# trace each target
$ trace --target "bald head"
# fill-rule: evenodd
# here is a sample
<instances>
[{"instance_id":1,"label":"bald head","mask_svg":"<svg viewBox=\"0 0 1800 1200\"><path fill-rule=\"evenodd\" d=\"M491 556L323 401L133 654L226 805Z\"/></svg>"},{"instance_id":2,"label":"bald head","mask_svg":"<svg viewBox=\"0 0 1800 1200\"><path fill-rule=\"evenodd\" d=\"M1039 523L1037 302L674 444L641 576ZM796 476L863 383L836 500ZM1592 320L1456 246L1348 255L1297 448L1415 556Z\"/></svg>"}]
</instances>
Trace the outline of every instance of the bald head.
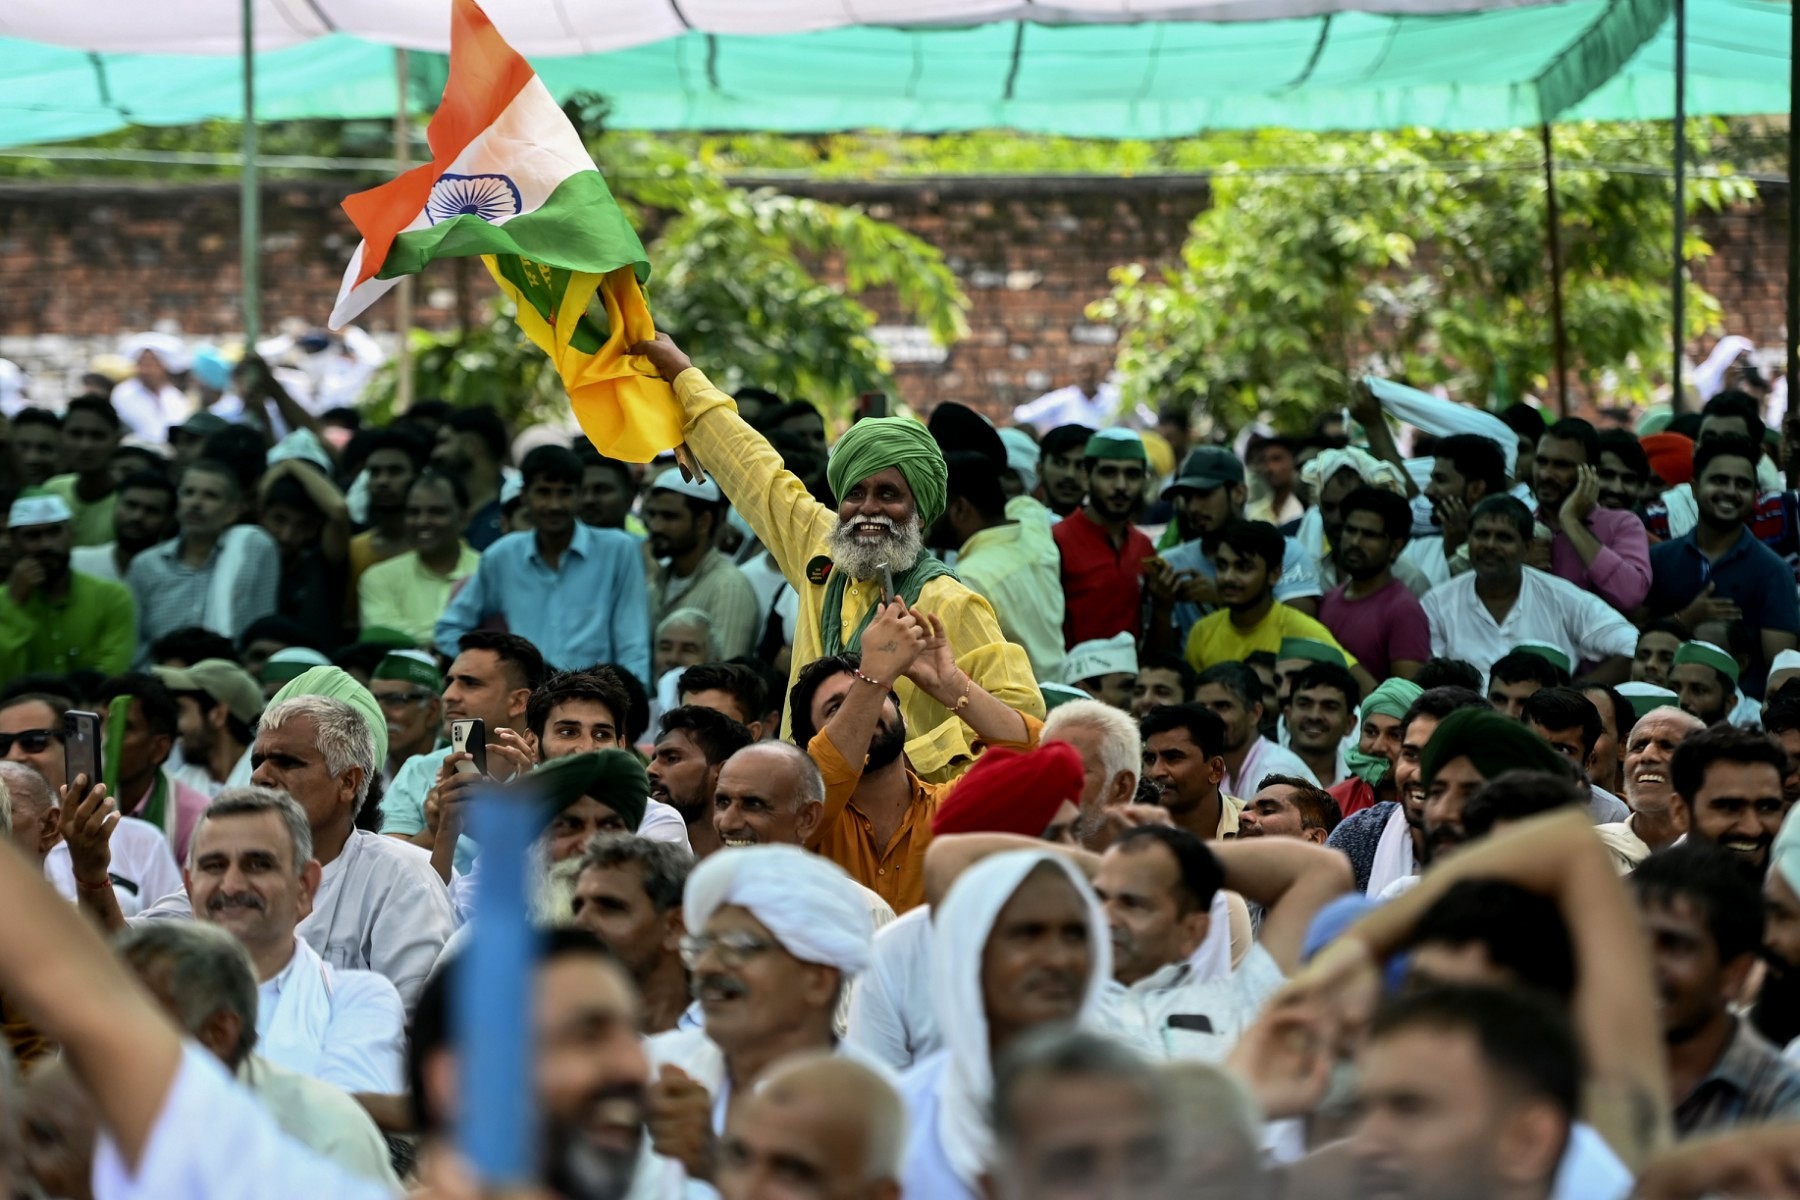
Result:
<instances>
[{"instance_id":1,"label":"bald head","mask_svg":"<svg viewBox=\"0 0 1800 1200\"><path fill-rule=\"evenodd\" d=\"M723 844L729 847L772 844L805 845L818 826L823 814L824 786L820 773L808 755L790 742L756 742L733 753L721 766L714 792L712 823Z\"/></svg>"},{"instance_id":2,"label":"bald head","mask_svg":"<svg viewBox=\"0 0 1800 1200\"><path fill-rule=\"evenodd\" d=\"M23 762L0 760L0 787L4 788L8 821L5 832L16 848L32 862L41 863L54 843L60 811L49 784L39 773Z\"/></svg>"},{"instance_id":3,"label":"bald head","mask_svg":"<svg viewBox=\"0 0 1800 1200\"><path fill-rule=\"evenodd\" d=\"M748 780L755 777L767 777L770 790L782 793L792 806L824 802L825 792L822 776L810 756L796 745L785 741L755 742L732 754L721 767L720 784L724 784L728 774L735 780Z\"/></svg>"},{"instance_id":4,"label":"bald head","mask_svg":"<svg viewBox=\"0 0 1800 1200\"><path fill-rule=\"evenodd\" d=\"M728 1122L719 1188L724 1200L740 1200L757 1193L758 1181L772 1175L801 1176L813 1181L809 1193L841 1200L897 1200L906 1136L906 1110L893 1088L870 1068L851 1060L827 1054L794 1057L774 1067L747 1102L736 1106Z\"/></svg>"},{"instance_id":5,"label":"bald head","mask_svg":"<svg viewBox=\"0 0 1800 1200\"><path fill-rule=\"evenodd\" d=\"M1660 707L1651 710L1636 722L1626 739L1623 782L1627 801L1634 812L1652 814L1668 813L1674 798L1672 765L1675 749L1687 738L1705 728L1704 722L1686 711L1672 707Z\"/></svg>"}]
</instances>

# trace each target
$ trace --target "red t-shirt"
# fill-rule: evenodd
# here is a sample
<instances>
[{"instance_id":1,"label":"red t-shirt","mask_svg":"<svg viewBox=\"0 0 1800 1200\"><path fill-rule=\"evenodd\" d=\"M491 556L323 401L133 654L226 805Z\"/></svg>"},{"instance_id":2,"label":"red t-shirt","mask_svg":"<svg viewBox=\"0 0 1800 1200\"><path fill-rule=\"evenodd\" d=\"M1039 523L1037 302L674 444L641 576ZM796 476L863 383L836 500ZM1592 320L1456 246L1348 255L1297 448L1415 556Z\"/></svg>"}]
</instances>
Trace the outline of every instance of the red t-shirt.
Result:
<instances>
[{"instance_id":1,"label":"red t-shirt","mask_svg":"<svg viewBox=\"0 0 1800 1200\"><path fill-rule=\"evenodd\" d=\"M1392 660L1423 662L1431 657L1430 630L1420 602L1403 583L1396 579L1371 595L1358 599L1347 598L1344 584L1328 592L1319 603L1318 619L1379 683L1389 677Z\"/></svg>"},{"instance_id":2,"label":"red t-shirt","mask_svg":"<svg viewBox=\"0 0 1800 1200\"><path fill-rule=\"evenodd\" d=\"M1061 577L1065 595L1065 647L1126 632L1142 639L1142 581L1145 561L1156 554L1150 539L1135 526L1129 527L1123 548L1115 548L1105 530L1087 517L1085 507L1069 515L1053 528L1053 535L1062 556Z\"/></svg>"}]
</instances>

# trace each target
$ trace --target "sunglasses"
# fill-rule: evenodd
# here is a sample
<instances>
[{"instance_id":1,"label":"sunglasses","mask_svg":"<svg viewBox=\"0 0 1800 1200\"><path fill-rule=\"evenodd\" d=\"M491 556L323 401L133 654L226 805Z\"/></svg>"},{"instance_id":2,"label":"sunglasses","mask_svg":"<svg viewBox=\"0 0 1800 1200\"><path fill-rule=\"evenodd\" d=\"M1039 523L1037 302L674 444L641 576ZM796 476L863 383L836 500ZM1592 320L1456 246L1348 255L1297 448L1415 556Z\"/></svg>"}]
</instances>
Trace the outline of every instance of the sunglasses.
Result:
<instances>
[{"instance_id":1,"label":"sunglasses","mask_svg":"<svg viewBox=\"0 0 1800 1200\"><path fill-rule=\"evenodd\" d=\"M58 742L62 741L62 731L52 729L34 729L10 733L0 733L0 757L8 756L15 742L26 754L38 754L46 751L53 740Z\"/></svg>"}]
</instances>

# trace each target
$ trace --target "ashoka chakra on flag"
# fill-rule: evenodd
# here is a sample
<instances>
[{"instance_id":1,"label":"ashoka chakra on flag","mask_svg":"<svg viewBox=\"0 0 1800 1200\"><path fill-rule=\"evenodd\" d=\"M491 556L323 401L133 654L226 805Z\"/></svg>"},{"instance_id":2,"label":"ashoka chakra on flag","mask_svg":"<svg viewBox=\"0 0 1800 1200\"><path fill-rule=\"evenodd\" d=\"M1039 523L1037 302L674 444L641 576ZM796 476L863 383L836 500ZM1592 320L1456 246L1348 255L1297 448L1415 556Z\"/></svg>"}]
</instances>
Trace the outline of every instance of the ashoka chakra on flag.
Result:
<instances>
[{"instance_id":1,"label":"ashoka chakra on flag","mask_svg":"<svg viewBox=\"0 0 1800 1200\"><path fill-rule=\"evenodd\" d=\"M489 222L518 214L522 209L521 193L513 180L503 174L484 174L466 175L445 173L433 186L425 208L428 220L433 224L462 215L472 215Z\"/></svg>"}]
</instances>

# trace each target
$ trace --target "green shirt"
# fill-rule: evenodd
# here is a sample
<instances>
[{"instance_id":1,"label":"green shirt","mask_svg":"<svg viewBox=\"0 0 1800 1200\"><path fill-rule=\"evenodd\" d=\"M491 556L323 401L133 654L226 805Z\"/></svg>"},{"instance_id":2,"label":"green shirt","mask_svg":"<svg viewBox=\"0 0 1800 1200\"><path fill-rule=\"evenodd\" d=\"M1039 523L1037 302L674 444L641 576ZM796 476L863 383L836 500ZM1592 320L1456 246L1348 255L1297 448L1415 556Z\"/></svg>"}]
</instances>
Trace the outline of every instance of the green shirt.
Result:
<instances>
[{"instance_id":1,"label":"green shirt","mask_svg":"<svg viewBox=\"0 0 1800 1200\"><path fill-rule=\"evenodd\" d=\"M361 626L366 628L378 626L400 630L426 647L431 644L437 622L458 585L472 575L480 562L480 554L464 544L458 562L447 577L432 573L414 550L369 566L362 574L357 585Z\"/></svg>"},{"instance_id":2,"label":"green shirt","mask_svg":"<svg viewBox=\"0 0 1800 1200\"><path fill-rule=\"evenodd\" d=\"M135 605L129 590L122 584L71 571L68 593L61 601L51 601L40 587L22 607L14 602L9 590L0 587L0 680L32 673L62 674L87 667L111 676L128 670L136 647L137 626Z\"/></svg>"},{"instance_id":3,"label":"green shirt","mask_svg":"<svg viewBox=\"0 0 1800 1200\"><path fill-rule=\"evenodd\" d=\"M71 544L78 547L103 545L115 541L113 517L117 494L115 489L97 502L87 502L77 495L78 476L71 473L52 477L44 482L44 489L63 498L72 512L71 533Z\"/></svg>"}]
</instances>

